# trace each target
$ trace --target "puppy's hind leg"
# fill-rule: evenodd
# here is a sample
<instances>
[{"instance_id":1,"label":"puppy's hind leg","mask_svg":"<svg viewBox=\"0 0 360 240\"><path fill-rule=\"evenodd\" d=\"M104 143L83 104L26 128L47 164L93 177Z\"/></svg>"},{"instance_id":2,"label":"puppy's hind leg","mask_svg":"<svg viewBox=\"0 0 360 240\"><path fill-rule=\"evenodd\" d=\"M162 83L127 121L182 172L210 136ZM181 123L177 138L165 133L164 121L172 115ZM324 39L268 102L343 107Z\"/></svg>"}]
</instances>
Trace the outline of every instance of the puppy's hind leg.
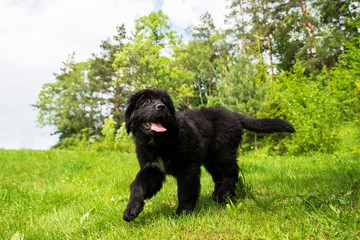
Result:
<instances>
[{"instance_id":1,"label":"puppy's hind leg","mask_svg":"<svg viewBox=\"0 0 360 240\"><path fill-rule=\"evenodd\" d=\"M194 209L198 199L200 191L200 167L195 167L197 168L192 168L190 173L180 174L176 176L178 188L178 206L176 212L178 214L185 212L187 213L191 213Z\"/></svg>"},{"instance_id":2,"label":"puppy's hind leg","mask_svg":"<svg viewBox=\"0 0 360 240\"><path fill-rule=\"evenodd\" d=\"M238 177L239 171L239 167L236 160L236 155L233 156L226 159L223 159L218 162L217 166L219 171L221 172L223 176L223 180L221 185L217 192L213 194L213 200L220 203L225 202L228 198L232 199L231 198L235 197L235 192L236 186L238 182L239 176Z\"/></svg>"},{"instance_id":3,"label":"puppy's hind leg","mask_svg":"<svg viewBox=\"0 0 360 240\"><path fill-rule=\"evenodd\" d=\"M214 184L214 190L212 194L212 198L214 199L216 194L219 190L223 182L223 178L222 174L216 167L214 163L213 159L211 159L204 163L204 166L209 173L211 174Z\"/></svg>"}]
</instances>

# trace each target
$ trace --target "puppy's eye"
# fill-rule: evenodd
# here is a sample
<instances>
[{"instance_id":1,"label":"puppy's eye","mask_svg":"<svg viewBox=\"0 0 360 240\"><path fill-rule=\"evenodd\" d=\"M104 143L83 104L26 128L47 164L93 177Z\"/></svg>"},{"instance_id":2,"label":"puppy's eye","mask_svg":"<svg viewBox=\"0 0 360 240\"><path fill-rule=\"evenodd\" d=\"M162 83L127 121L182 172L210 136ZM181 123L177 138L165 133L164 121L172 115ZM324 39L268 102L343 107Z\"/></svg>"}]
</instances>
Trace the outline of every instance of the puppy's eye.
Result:
<instances>
[{"instance_id":1,"label":"puppy's eye","mask_svg":"<svg viewBox=\"0 0 360 240\"><path fill-rule=\"evenodd\" d=\"M142 104L145 105L151 104L150 103L151 101L149 99L145 99Z\"/></svg>"}]
</instances>

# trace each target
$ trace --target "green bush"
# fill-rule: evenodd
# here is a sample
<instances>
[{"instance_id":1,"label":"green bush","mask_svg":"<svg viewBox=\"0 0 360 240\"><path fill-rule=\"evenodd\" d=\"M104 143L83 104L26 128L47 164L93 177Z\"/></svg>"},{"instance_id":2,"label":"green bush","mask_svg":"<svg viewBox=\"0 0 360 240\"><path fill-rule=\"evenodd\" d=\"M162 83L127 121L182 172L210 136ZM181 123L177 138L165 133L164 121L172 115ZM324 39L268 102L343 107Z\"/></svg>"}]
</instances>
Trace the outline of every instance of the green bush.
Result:
<instances>
[{"instance_id":1,"label":"green bush","mask_svg":"<svg viewBox=\"0 0 360 240\"><path fill-rule=\"evenodd\" d=\"M134 145L132 141L131 136L127 134L125 126L125 125L124 121L121 126L117 131L115 127L117 125L116 124L115 120L111 117L110 117L106 119L102 127L102 130L103 138L95 143L91 146L97 150L117 150L123 152L134 152L135 150Z\"/></svg>"},{"instance_id":2,"label":"green bush","mask_svg":"<svg viewBox=\"0 0 360 240\"><path fill-rule=\"evenodd\" d=\"M125 124L125 122L123 122L121 126L118 130L116 134L114 144L114 148L122 151L123 152L135 152L135 146L132 140L132 139L131 135L127 134Z\"/></svg>"},{"instance_id":3,"label":"green bush","mask_svg":"<svg viewBox=\"0 0 360 240\"><path fill-rule=\"evenodd\" d=\"M86 134L87 128L82 131L85 134L76 135L64 139L58 144L54 148L62 149L79 150L84 150L89 149L97 151L110 151L114 150L122 152L135 152L135 147L131 137L132 136L127 134L124 122L118 130L116 130L116 121L111 117L107 117L102 127L102 136L92 137L90 139L86 138Z\"/></svg>"},{"instance_id":4,"label":"green bush","mask_svg":"<svg viewBox=\"0 0 360 240\"><path fill-rule=\"evenodd\" d=\"M58 142L53 148L62 149L76 150L80 149L84 149L88 147L89 147L90 143L88 138L87 137L88 128L84 128L79 134L75 134L70 137L65 138Z\"/></svg>"},{"instance_id":5,"label":"green bush","mask_svg":"<svg viewBox=\"0 0 360 240\"><path fill-rule=\"evenodd\" d=\"M287 119L296 128L296 133L291 135L287 134L278 134L270 135L267 139L271 149L279 153L302 154L308 154L314 152L332 153L336 148L336 144L338 140L336 129L340 123L341 115L338 108L336 96L333 96L329 86L323 85L322 82L304 75L304 70L298 63L294 69L294 73L284 72L276 76L275 80L268 85L267 98L262 107L262 111L259 115L263 117L274 116Z\"/></svg>"}]
</instances>

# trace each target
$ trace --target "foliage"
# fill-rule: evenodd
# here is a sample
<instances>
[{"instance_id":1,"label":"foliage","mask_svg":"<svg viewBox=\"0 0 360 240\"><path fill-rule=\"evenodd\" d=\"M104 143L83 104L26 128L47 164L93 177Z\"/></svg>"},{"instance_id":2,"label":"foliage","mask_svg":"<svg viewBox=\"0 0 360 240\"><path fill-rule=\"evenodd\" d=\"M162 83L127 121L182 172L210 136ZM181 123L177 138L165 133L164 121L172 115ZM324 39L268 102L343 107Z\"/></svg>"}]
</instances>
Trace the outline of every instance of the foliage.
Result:
<instances>
[{"instance_id":1,"label":"foliage","mask_svg":"<svg viewBox=\"0 0 360 240\"><path fill-rule=\"evenodd\" d=\"M351 38L359 34L357 25L349 24L357 18L360 10L358 5L351 0L340 1L322 0L299 1L291 0L286 1L274 0L258 0L254 1L242 0L231 0L228 6L229 10L226 20L229 25L228 31L236 41L240 41L240 47L250 47L250 54L255 54L258 49L269 60L270 69L275 62L279 70L291 70L296 62L296 59L300 60L307 72L310 72L321 69L325 66L330 68L336 64L338 56L343 53L343 42L347 39Z\"/></svg>"},{"instance_id":2,"label":"foliage","mask_svg":"<svg viewBox=\"0 0 360 240\"><path fill-rule=\"evenodd\" d=\"M132 41L126 44L123 50L117 53L113 66L119 74L119 78L122 85L124 85L129 89L141 89L147 87L166 89L172 94L180 96L184 98L189 97L189 88L190 90L189 79L192 75L180 65L175 57L181 57L181 54L177 52L181 43L180 39L170 27L168 22L168 18L162 11L158 11L146 16L139 18L135 23L135 32ZM178 104L182 102L182 99L176 98Z\"/></svg>"},{"instance_id":3,"label":"foliage","mask_svg":"<svg viewBox=\"0 0 360 240\"><path fill-rule=\"evenodd\" d=\"M71 57L68 61L64 63L64 68L61 69L61 73L55 75L56 79L55 83L50 83L44 84L39 96L38 100L34 106L39 110L38 121L41 126L51 125L55 128L54 134L59 134L60 142L66 138L81 134L86 130L90 136L98 134L103 120L102 107L104 100L101 96L97 95L95 89L92 88L87 77L87 70L90 62L86 62L74 63Z\"/></svg>"},{"instance_id":4,"label":"foliage","mask_svg":"<svg viewBox=\"0 0 360 240\"><path fill-rule=\"evenodd\" d=\"M224 78L220 86L221 91L219 91L218 95L210 98L208 105L218 105L227 107L230 110L244 114L251 117L256 117L260 109L261 103L264 99L264 85L266 76L264 74L263 64L254 62L246 55L243 54L238 56L234 62L229 68L229 73ZM241 148L246 149L253 148L257 149L257 134L249 132L245 132L243 139L248 141L243 141Z\"/></svg>"},{"instance_id":5,"label":"foliage","mask_svg":"<svg viewBox=\"0 0 360 240\"><path fill-rule=\"evenodd\" d=\"M338 64L330 71L330 76L331 80L328 84L330 85L331 90L331 94L336 97L337 101L335 103L338 107L341 113L341 117L343 121L354 120L360 120L360 62L360 37L356 37L345 43L347 49L344 54L340 56Z\"/></svg>"},{"instance_id":6,"label":"foliage","mask_svg":"<svg viewBox=\"0 0 360 240\"><path fill-rule=\"evenodd\" d=\"M162 88L168 90L178 110L214 105L223 105L230 109L255 117L283 117L296 126L297 133L293 135L276 134L263 141L261 136L254 135L255 148L259 139L261 145L281 153L295 153L332 152L338 147L337 138L339 134L338 127L347 122L359 122L360 114L360 50L360 7L351 0L336 2L328 0L295 1L263 0L230 0L228 7L229 12L225 17L227 25L226 29L217 29L209 12L201 15L199 24L188 28L186 41L173 29L168 17L161 10L139 18L135 22L135 31L127 36L124 25L118 26L116 35L102 42L100 46L100 52L84 62L76 62L73 55L66 61L53 82L44 84L37 101L33 106L39 111L38 120L40 126L51 126L59 137L59 143L54 147L69 148L122 149L130 152L133 148L128 137L122 136L123 115L127 97L136 91L148 87ZM247 133L248 139L251 146L253 141L251 133Z\"/></svg>"},{"instance_id":7,"label":"foliage","mask_svg":"<svg viewBox=\"0 0 360 240\"><path fill-rule=\"evenodd\" d=\"M218 85L225 76L228 71L228 67L229 61L232 57L230 44L226 40L226 34L222 31L216 30L216 28L211 15L207 12L200 17L200 24L196 26L192 26L188 29L191 34L191 40L187 43L185 51L188 53L188 58L185 67L194 73L193 87L194 87L193 105L198 106L206 106L209 99L218 94Z\"/></svg>"},{"instance_id":8,"label":"foliage","mask_svg":"<svg viewBox=\"0 0 360 240\"><path fill-rule=\"evenodd\" d=\"M133 144L131 136L127 134L125 124L124 122L122 123L120 128L116 130L116 122L112 117L108 117L110 118L105 119L105 123L104 123L102 132L105 138L100 141L96 142L94 142L91 147L97 150L115 150L123 152L134 152L135 148L134 144Z\"/></svg>"},{"instance_id":9,"label":"foliage","mask_svg":"<svg viewBox=\"0 0 360 240\"><path fill-rule=\"evenodd\" d=\"M303 74L305 70L297 63L293 73L282 72L269 86L267 99L264 103L262 109L263 113L259 116L274 116L286 119L293 124L296 130L296 134L287 137L281 141L272 141L271 148L280 153L287 152L295 154L307 154L313 151L318 151L328 153L332 153L335 149L337 138L337 130L340 120L340 114L336 104L336 98L327 90L327 86L323 86L322 83ZM269 137L272 139L280 137L276 134Z\"/></svg>"},{"instance_id":10,"label":"foliage","mask_svg":"<svg viewBox=\"0 0 360 240\"><path fill-rule=\"evenodd\" d=\"M122 51L126 42L126 31L124 25L117 26L117 34L110 39L103 41L101 45L101 53L97 55L93 53L93 59L89 68L89 84L96 89L99 94L105 97L107 101L103 103L103 110L105 107L107 114L105 115L111 114L114 118L116 122L116 130L120 127L121 122L124 120L121 111L124 107L124 103L129 94L125 86L121 83L121 79L119 79L119 73L112 67L115 60L115 56L118 52Z\"/></svg>"},{"instance_id":11,"label":"foliage","mask_svg":"<svg viewBox=\"0 0 360 240\"><path fill-rule=\"evenodd\" d=\"M67 149L81 151L88 151L92 150L99 151L116 151L132 153L135 152L135 146L132 140L131 135L127 135L125 124L124 121L119 128L116 127L117 123L113 117L107 117L102 127L102 137L95 137L87 138L86 134L81 134L70 137L65 139L55 147L59 149Z\"/></svg>"},{"instance_id":12,"label":"foliage","mask_svg":"<svg viewBox=\"0 0 360 240\"><path fill-rule=\"evenodd\" d=\"M220 105L225 106L230 110L243 113L251 117L256 117L260 108L260 104L263 99L264 92L263 85L265 81L261 76L263 69L261 69L261 63L254 63L244 55L239 55L233 65L229 67L229 74L226 75L221 84L221 92L215 97L211 99L211 105Z\"/></svg>"}]
</instances>

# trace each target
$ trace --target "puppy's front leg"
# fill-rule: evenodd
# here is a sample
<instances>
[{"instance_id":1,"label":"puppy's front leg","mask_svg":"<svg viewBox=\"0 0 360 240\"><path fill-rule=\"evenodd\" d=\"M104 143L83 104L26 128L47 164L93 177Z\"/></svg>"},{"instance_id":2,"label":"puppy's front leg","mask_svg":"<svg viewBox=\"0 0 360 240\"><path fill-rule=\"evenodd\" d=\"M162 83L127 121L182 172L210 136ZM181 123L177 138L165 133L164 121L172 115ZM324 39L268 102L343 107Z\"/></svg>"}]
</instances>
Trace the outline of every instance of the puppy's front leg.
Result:
<instances>
[{"instance_id":1,"label":"puppy's front leg","mask_svg":"<svg viewBox=\"0 0 360 240\"><path fill-rule=\"evenodd\" d=\"M124 212L123 217L124 221L131 221L135 219L143 209L144 205L144 200L152 197L161 189L163 181L165 180L165 175L162 171L155 167L146 167L140 170L137 175L135 179L132 183L130 189L130 199Z\"/></svg>"}]
</instances>

